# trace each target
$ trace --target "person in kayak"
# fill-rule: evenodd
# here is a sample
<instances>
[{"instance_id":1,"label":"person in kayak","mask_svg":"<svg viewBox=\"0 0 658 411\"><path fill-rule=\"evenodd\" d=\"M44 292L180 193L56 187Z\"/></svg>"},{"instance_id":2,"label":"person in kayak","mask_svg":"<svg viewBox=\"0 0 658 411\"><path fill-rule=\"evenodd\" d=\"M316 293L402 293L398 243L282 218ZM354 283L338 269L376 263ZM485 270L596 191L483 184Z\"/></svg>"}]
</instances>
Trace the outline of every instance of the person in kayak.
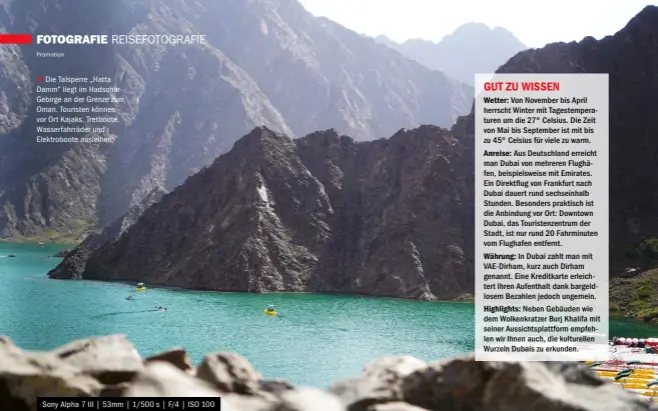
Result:
<instances>
[{"instance_id":1,"label":"person in kayak","mask_svg":"<svg viewBox=\"0 0 658 411\"><path fill-rule=\"evenodd\" d=\"M133 300L133 296L131 295L126 298L128 300Z\"/></svg>"},{"instance_id":2,"label":"person in kayak","mask_svg":"<svg viewBox=\"0 0 658 411\"><path fill-rule=\"evenodd\" d=\"M267 309L268 312L274 312L275 310L274 311L275 306L273 305L269 305Z\"/></svg>"}]
</instances>

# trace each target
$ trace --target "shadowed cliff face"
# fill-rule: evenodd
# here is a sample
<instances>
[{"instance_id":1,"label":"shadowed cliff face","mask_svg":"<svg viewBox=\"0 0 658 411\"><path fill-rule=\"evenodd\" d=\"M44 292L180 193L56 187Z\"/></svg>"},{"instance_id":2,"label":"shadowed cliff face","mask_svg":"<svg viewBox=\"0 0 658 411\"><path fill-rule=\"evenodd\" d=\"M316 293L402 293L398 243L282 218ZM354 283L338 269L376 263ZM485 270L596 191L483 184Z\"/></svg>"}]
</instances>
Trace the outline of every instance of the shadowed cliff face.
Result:
<instances>
[{"instance_id":1,"label":"shadowed cliff face","mask_svg":"<svg viewBox=\"0 0 658 411\"><path fill-rule=\"evenodd\" d=\"M610 212L611 274L623 270L623 250L625 245L636 243L646 237L658 237L658 173L657 169L658 149L658 6L648 6L616 34L597 41L590 37L579 43L558 43L549 45L542 49L526 51L514 57L498 71L504 73L609 73L610 108Z\"/></svg>"},{"instance_id":2,"label":"shadowed cliff face","mask_svg":"<svg viewBox=\"0 0 658 411\"><path fill-rule=\"evenodd\" d=\"M85 0L48 1L26 0L0 4L0 28L9 32L26 32L50 34L205 34L208 44L179 46L159 45L51 46L2 47L0 56L0 238L49 236L49 232L75 236L114 221L158 186L170 190L230 148L236 139L259 125L296 137L331 126L360 140L370 140L425 123L447 126L468 110L471 89L333 23L311 16L296 0L191 0L117 0L97 5ZM106 144L36 144L35 78L41 76L108 76L123 91L115 96L127 101L116 105L121 122L107 131L116 141ZM65 52L65 58L53 59L35 58L37 52Z\"/></svg>"},{"instance_id":3,"label":"shadowed cliff face","mask_svg":"<svg viewBox=\"0 0 658 411\"><path fill-rule=\"evenodd\" d=\"M471 271L472 251L472 153L445 130L430 125L415 130L401 131L389 139L360 144L333 131L320 132L295 140L260 127L237 142L231 152L218 158L213 165L191 177L180 187L147 210L120 238L94 251L81 277L88 279L132 280L187 288L232 291L314 291L356 293L424 299L453 298L473 286Z\"/></svg>"}]
</instances>

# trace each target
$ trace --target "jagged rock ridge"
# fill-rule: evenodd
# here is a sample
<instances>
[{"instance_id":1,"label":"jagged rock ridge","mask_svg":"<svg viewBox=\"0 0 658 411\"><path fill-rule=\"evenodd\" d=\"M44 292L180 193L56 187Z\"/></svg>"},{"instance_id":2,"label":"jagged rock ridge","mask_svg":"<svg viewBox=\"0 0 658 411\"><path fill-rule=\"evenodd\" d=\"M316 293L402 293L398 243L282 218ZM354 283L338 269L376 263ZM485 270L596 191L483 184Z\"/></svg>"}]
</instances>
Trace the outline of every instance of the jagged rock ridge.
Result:
<instances>
[{"instance_id":1,"label":"jagged rock ridge","mask_svg":"<svg viewBox=\"0 0 658 411\"><path fill-rule=\"evenodd\" d=\"M64 46L31 45L24 47L3 46L0 56L0 238L53 238L53 232L72 237L112 222L158 186L170 190L230 148L238 137L261 125L296 137L331 126L360 140L370 140L394 133L396 129L428 123L449 126L457 116L469 111L471 89L325 19L314 18L295 0L136 0L118 0L97 5L85 0L24 0L0 4L0 29L9 32L100 34L205 34L209 44L181 46L153 45ZM35 77L40 76L107 76L123 91L115 96L127 101L116 105L121 122L107 131L116 141L111 144L36 144ZM36 58L36 52L65 52L65 58L48 59Z\"/></svg>"},{"instance_id":2,"label":"jagged rock ridge","mask_svg":"<svg viewBox=\"0 0 658 411\"><path fill-rule=\"evenodd\" d=\"M181 186L148 209L136 223L118 239L95 250L81 275L86 279L126 280L196 289L255 292L272 291L311 291L357 293L422 299L453 298L472 288L472 152L443 129L431 125L412 130L402 130L389 139L358 143L333 131L318 132L296 141L265 128L258 128L237 142L231 152L219 157L214 164L191 177ZM58 268L51 276L65 277Z\"/></svg>"},{"instance_id":3,"label":"jagged rock ridge","mask_svg":"<svg viewBox=\"0 0 658 411\"><path fill-rule=\"evenodd\" d=\"M483 23L468 23L459 27L451 34L446 36L437 43L427 40L419 39L411 39L399 44L383 36L376 37L376 41L398 51L402 54L419 62L430 68L444 72L450 77L467 84L473 85L475 73L492 73L512 57L518 53L528 48L509 31L501 27L490 28Z\"/></svg>"},{"instance_id":4,"label":"jagged rock ridge","mask_svg":"<svg viewBox=\"0 0 658 411\"><path fill-rule=\"evenodd\" d=\"M635 245L645 237L658 237L658 173L655 166L658 155L658 45L658 6L647 6L620 31L599 41L589 37L580 42L550 44L541 49L525 51L516 56L499 69L501 73L609 73L610 113L609 127L610 143L610 244L611 274L621 273L626 266L624 250L627 245Z\"/></svg>"}]
</instances>

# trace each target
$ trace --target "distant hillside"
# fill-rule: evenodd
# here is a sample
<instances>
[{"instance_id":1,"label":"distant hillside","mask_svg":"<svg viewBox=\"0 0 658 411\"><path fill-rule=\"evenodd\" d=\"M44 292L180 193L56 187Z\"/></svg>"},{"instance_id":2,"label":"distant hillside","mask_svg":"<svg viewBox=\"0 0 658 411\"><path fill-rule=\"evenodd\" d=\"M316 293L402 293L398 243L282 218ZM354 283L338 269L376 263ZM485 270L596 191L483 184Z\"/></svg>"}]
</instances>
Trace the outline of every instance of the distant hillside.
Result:
<instances>
[{"instance_id":1,"label":"distant hillside","mask_svg":"<svg viewBox=\"0 0 658 411\"><path fill-rule=\"evenodd\" d=\"M295 0L118 0L98 2L86 0L23 0L10 2L0 1L0 31L92 34L205 34L208 44L180 46L160 45L57 46L37 45L0 47L0 239L49 241L65 235L76 238L116 220L156 188L170 191L231 147L237 138L260 125L298 138L318 129L334 128L359 140L372 140L391 135L402 127L410 128L427 123L447 127L470 109L472 89L326 19L314 17ZM35 79L41 76L107 76L122 91L115 96L128 102L114 106L121 121L106 133L116 139L110 144L36 144ZM63 52L67 57L54 59L35 58L36 52Z\"/></svg>"},{"instance_id":2,"label":"distant hillside","mask_svg":"<svg viewBox=\"0 0 658 411\"><path fill-rule=\"evenodd\" d=\"M480 23L467 23L456 29L454 33L446 36L438 43L420 39L413 39L399 44L383 36L376 37L376 41L398 51L404 55L415 60L432 69L442 71L450 77L473 86L474 74L479 73L493 73L509 59L527 47L521 42L509 31L501 27L492 28Z\"/></svg>"}]
</instances>

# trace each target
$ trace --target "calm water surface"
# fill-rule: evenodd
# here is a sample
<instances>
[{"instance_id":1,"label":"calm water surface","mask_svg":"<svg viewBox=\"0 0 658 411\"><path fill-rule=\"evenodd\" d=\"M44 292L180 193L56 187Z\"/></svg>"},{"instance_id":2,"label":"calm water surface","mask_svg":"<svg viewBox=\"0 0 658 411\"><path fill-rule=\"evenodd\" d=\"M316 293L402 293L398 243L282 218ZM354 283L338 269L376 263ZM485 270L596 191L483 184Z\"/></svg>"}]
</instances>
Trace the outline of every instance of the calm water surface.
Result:
<instances>
[{"instance_id":1,"label":"calm water surface","mask_svg":"<svg viewBox=\"0 0 658 411\"><path fill-rule=\"evenodd\" d=\"M310 294L253 294L207 293L153 289L137 294L131 285L86 281L49 280L45 274L62 259L42 257L60 251L63 246L14 245L0 244L0 335L8 335L20 346L30 349L52 349L73 339L116 333L126 334L144 356L176 346L185 347L195 362L199 362L204 354L215 351L233 351L244 355L268 378L283 378L298 384L326 386L334 380L357 374L365 363L386 354L410 354L425 360L441 359L473 351L473 308L472 304L414 302L386 299ZM624 319L611 321L611 335L634 337L658 337L658 327ZM266 317L262 311L269 304L275 304L281 316L277 318ZM154 308L161 305L169 309L159 313ZM124 299L132 293L134 301ZM16 258L1 257L16 253Z\"/></svg>"},{"instance_id":2,"label":"calm water surface","mask_svg":"<svg viewBox=\"0 0 658 411\"><path fill-rule=\"evenodd\" d=\"M143 356L176 346L185 347L195 362L199 362L204 354L215 351L232 351L245 355L266 378L283 378L298 384L325 386L337 379L351 376L359 372L365 363L386 354L410 354L425 360L439 359L473 351L473 306L469 304L413 302L399 300L308 294L272 294L268 295L194 292L153 289L136 293L134 287L124 284L84 281L49 280L45 274L62 259L42 257L56 253L62 246L49 246L0 244L0 257L16 253L16 258L0 258L0 335L7 335L20 347L32 349L50 349L74 339L116 333L126 334ZM277 318L266 317L262 310L269 304L275 304L281 316ZM166 312L154 311L160 305L168 308ZM134 302L124 299L131 294L135 296Z\"/></svg>"}]
</instances>

